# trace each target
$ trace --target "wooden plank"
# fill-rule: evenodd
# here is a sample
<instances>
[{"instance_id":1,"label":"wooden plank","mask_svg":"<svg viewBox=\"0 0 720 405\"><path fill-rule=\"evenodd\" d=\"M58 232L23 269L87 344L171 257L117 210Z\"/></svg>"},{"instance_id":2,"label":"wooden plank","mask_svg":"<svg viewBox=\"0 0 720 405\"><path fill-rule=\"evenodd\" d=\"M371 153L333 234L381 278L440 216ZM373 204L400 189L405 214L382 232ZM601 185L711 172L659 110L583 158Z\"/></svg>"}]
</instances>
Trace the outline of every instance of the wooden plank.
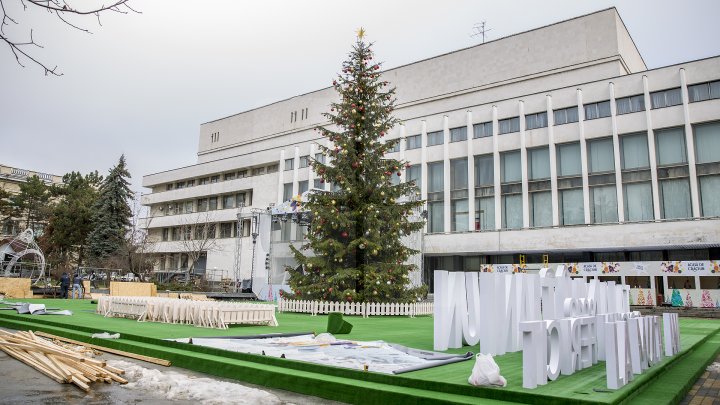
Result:
<instances>
[{"instance_id":1,"label":"wooden plank","mask_svg":"<svg viewBox=\"0 0 720 405\"><path fill-rule=\"evenodd\" d=\"M156 295L156 287L154 283L128 282L121 282L111 281L110 286L110 296L152 296Z\"/></svg>"},{"instance_id":2,"label":"wooden plank","mask_svg":"<svg viewBox=\"0 0 720 405\"><path fill-rule=\"evenodd\" d=\"M115 349L108 348L78 341L42 332L36 332L36 335L50 338L66 342L84 346L108 353L116 354L122 356L136 359L159 365L168 366L172 365L170 361L153 357L140 355L133 353Z\"/></svg>"},{"instance_id":3,"label":"wooden plank","mask_svg":"<svg viewBox=\"0 0 720 405\"><path fill-rule=\"evenodd\" d=\"M33 298L33 294L31 288L31 279L27 278L10 278L0 277L0 293L4 294L6 298Z\"/></svg>"}]
</instances>

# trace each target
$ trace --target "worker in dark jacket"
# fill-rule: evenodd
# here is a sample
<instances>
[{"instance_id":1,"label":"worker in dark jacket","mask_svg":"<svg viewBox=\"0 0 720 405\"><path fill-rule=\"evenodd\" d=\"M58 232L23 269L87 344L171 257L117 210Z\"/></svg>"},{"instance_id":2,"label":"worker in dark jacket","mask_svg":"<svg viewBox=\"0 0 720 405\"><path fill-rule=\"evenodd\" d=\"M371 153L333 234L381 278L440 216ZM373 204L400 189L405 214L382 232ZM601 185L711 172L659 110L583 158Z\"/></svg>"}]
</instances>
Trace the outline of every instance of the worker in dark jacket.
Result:
<instances>
[{"instance_id":1,"label":"worker in dark jacket","mask_svg":"<svg viewBox=\"0 0 720 405\"><path fill-rule=\"evenodd\" d=\"M70 284L70 279L67 273L63 271L61 278L60 277L61 298L67 299L68 297L68 292Z\"/></svg>"},{"instance_id":2,"label":"worker in dark jacket","mask_svg":"<svg viewBox=\"0 0 720 405\"><path fill-rule=\"evenodd\" d=\"M72 298L76 300L76 292L77 294L77 299L82 299L83 297L83 293L82 278L79 273L76 273L73 279L73 283Z\"/></svg>"}]
</instances>

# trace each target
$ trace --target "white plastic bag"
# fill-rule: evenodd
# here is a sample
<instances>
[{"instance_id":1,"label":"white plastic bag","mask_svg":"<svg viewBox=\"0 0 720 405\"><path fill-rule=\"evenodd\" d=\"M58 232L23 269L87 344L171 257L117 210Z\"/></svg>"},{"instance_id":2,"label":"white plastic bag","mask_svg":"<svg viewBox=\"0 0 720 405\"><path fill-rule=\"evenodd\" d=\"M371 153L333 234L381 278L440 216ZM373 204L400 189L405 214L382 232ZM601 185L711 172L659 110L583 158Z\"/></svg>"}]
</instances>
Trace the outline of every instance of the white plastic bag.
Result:
<instances>
[{"instance_id":1,"label":"white plastic bag","mask_svg":"<svg viewBox=\"0 0 720 405\"><path fill-rule=\"evenodd\" d=\"M492 355L479 353L476 356L476 362L473 368L471 376L467 379L469 383L476 386L498 386L505 387L507 383L505 378L500 375L500 370Z\"/></svg>"}]
</instances>

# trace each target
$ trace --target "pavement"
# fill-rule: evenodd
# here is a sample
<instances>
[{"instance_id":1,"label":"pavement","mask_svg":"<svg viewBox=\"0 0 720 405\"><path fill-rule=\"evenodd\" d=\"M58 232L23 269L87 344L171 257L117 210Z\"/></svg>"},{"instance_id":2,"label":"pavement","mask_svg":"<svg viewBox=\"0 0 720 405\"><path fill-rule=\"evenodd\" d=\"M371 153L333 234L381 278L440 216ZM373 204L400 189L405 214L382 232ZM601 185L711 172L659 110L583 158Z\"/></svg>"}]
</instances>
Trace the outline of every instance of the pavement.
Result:
<instances>
[{"instance_id":1,"label":"pavement","mask_svg":"<svg viewBox=\"0 0 720 405\"><path fill-rule=\"evenodd\" d=\"M679 403L682 405L720 405L720 356L718 356L707 370L703 373L690 390L685 398Z\"/></svg>"}]
</instances>

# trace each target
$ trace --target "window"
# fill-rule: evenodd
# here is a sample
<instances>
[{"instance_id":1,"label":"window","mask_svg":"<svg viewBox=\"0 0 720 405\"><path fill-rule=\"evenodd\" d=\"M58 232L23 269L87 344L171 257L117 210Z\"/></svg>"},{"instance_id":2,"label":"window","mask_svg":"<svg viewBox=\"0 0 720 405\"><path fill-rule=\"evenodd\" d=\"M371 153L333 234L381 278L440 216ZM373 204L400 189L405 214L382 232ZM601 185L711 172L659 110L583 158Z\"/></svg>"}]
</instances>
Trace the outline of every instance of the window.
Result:
<instances>
[{"instance_id":1,"label":"window","mask_svg":"<svg viewBox=\"0 0 720 405\"><path fill-rule=\"evenodd\" d=\"M228 238L232 237L232 233L233 223L221 223L220 226L220 233L219 237L222 238Z\"/></svg>"},{"instance_id":2,"label":"window","mask_svg":"<svg viewBox=\"0 0 720 405\"><path fill-rule=\"evenodd\" d=\"M409 166L411 167L407 168L406 177L406 181L409 182L414 181L417 187L421 187L422 166L419 164Z\"/></svg>"},{"instance_id":3,"label":"window","mask_svg":"<svg viewBox=\"0 0 720 405\"><path fill-rule=\"evenodd\" d=\"M442 131L434 131L436 132L431 132L427 133L427 146L429 146L440 145L444 143L444 132Z\"/></svg>"},{"instance_id":4,"label":"window","mask_svg":"<svg viewBox=\"0 0 720 405\"><path fill-rule=\"evenodd\" d=\"M177 189L181 189L185 187L185 182L178 182L175 184L175 188Z\"/></svg>"},{"instance_id":5,"label":"window","mask_svg":"<svg viewBox=\"0 0 720 405\"><path fill-rule=\"evenodd\" d=\"M574 143L563 144L557 145L557 171L559 177L572 176L578 176L582 174L581 165L580 146L578 141Z\"/></svg>"},{"instance_id":6,"label":"window","mask_svg":"<svg viewBox=\"0 0 720 405\"><path fill-rule=\"evenodd\" d=\"M205 238L205 228L206 228L205 224L196 224L195 227L194 238L197 240L201 240Z\"/></svg>"},{"instance_id":7,"label":"window","mask_svg":"<svg viewBox=\"0 0 720 405\"><path fill-rule=\"evenodd\" d=\"M168 191L173 190L174 186L175 185L171 183L166 185L166 191Z\"/></svg>"},{"instance_id":8,"label":"window","mask_svg":"<svg viewBox=\"0 0 720 405\"><path fill-rule=\"evenodd\" d=\"M614 163L613 138L604 138L602 139L595 139L587 142L590 173L598 173L615 171Z\"/></svg>"},{"instance_id":9,"label":"window","mask_svg":"<svg viewBox=\"0 0 720 405\"><path fill-rule=\"evenodd\" d=\"M315 153L314 159L318 162L324 164L325 164L325 155L322 153Z\"/></svg>"},{"instance_id":10,"label":"window","mask_svg":"<svg viewBox=\"0 0 720 405\"><path fill-rule=\"evenodd\" d=\"M223 176L224 181L234 180L236 177L236 173L234 172L232 173L228 173L224 174L224 178Z\"/></svg>"},{"instance_id":11,"label":"window","mask_svg":"<svg viewBox=\"0 0 720 405\"><path fill-rule=\"evenodd\" d=\"M235 208L235 195L231 194L229 195L225 195L222 197L223 201L223 209Z\"/></svg>"},{"instance_id":12,"label":"window","mask_svg":"<svg viewBox=\"0 0 720 405\"><path fill-rule=\"evenodd\" d=\"M292 158L288 159L285 159L284 168L285 171L293 170L294 168L294 159Z\"/></svg>"},{"instance_id":13,"label":"window","mask_svg":"<svg viewBox=\"0 0 720 405\"><path fill-rule=\"evenodd\" d=\"M427 164L428 168L428 193L440 193L444 192L444 166L443 162L434 162Z\"/></svg>"},{"instance_id":14,"label":"window","mask_svg":"<svg viewBox=\"0 0 720 405\"><path fill-rule=\"evenodd\" d=\"M476 209L475 216L475 230L491 230L495 229L495 206L494 197L484 197L476 198L475 209Z\"/></svg>"},{"instance_id":15,"label":"window","mask_svg":"<svg viewBox=\"0 0 720 405\"><path fill-rule=\"evenodd\" d=\"M414 149L421 148L421 136L419 135L414 135L406 138L406 149L409 150Z\"/></svg>"},{"instance_id":16,"label":"window","mask_svg":"<svg viewBox=\"0 0 720 405\"><path fill-rule=\"evenodd\" d=\"M649 167L649 161L647 141L647 133L638 133L631 135L625 135L621 137L622 163L624 170L633 169L641 169Z\"/></svg>"},{"instance_id":17,"label":"window","mask_svg":"<svg viewBox=\"0 0 720 405\"><path fill-rule=\"evenodd\" d=\"M664 90L650 93L651 105L651 109L663 108L682 104L681 89L679 88L675 88L673 89Z\"/></svg>"},{"instance_id":18,"label":"window","mask_svg":"<svg viewBox=\"0 0 720 405\"><path fill-rule=\"evenodd\" d=\"M267 166L266 172L269 173L274 173L278 171L279 170L279 166L278 164L275 164ZM246 173L247 175L247 170L243 171L245 175L244 175L240 177L245 177Z\"/></svg>"},{"instance_id":19,"label":"window","mask_svg":"<svg viewBox=\"0 0 720 405\"><path fill-rule=\"evenodd\" d=\"M659 182L662 219L668 219L692 218L692 214L690 198L689 182L687 178L664 180Z\"/></svg>"},{"instance_id":20,"label":"window","mask_svg":"<svg viewBox=\"0 0 720 405\"><path fill-rule=\"evenodd\" d=\"M201 199L198 199L197 202L197 208L198 212L204 212L208 210L208 200L205 198Z\"/></svg>"},{"instance_id":21,"label":"window","mask_svg":"<svg viewBox=\"0 0 720 405\"><path fill-rule=\"evenodd\" d=\"M248 200L247 199L247 194L244 192L240 193L237 193L235 197L237 207L241 207L250 205Z\"/></svg>"},{"instance_id":22,"label":"window","mask_svg":"<svg viewBox=\"0 0 720 405\"><path fill-rule=\"evenodd\" d=\"M528 149L528 153L529 179L532 180L546 179L550 178L550 172L549 149L548 147L542 147L540 148Z\"/></svg>"},{"instance_id":23,"label":"window","mask_svg":"<svg viewBox=\"0 0 720 405\"><path fill-rule=\"evenodd\" d=\"M711 217L720 216L720 198L717 198L717 194L720 189L720 176L716 175L711 176L702 176L698 177L700 197L701 207L703 217Z\"/></svg>"},{"instance_id":24,"label":"window","mask_svg":"<svg viewBox=\"0 0 720 405\"><path fill-rule=\"evenodd\" d=\"M450 129L450 142L455 142L467 140L467 126L461 126L463 127L458 127Z\"/></svg>"},{"instance_id":25,"label":"window","mask_svg":"<svg viewBox=\"0 0 720 405\"><path fill-rule=\"evenodd\" d=\"M624 195L625 217L628 222L654 220L651 184L648 182L640 182L638 183L634 183L624 184Z\"/></svg>"},{"instance_id":26,"label":"window","mask_svg":"<svg viewBox=\"0 0 720 405\"><path fill-rule=\"evenodd\" d=\"M216 224L207 224L206 230L207 228L207 233L206 237L209 239L214 239L216 236Z\"/></svg>"},{"instance_id":27,"label":"window","mask_svg":"<svg viewBox=\"0 0 720 405\"><path fill-rule=\"evenodd\" d=\"M481 155L479 156L475 156L475 187L484 186L494 186L494 162L493 155Z\"/></svg>"},{"instance_id":28,"label":"window","mask_svg":"<svg viewBox=\"0 0 720 405\"><path fill-rule=\"evenodd\" d=\"M395 142L393 146L386 152L390 153L399 152L400 150L400 141L397 139L393 139L395 140L389 140L388 143Z\"/></svg>"},{"instance_id":29,"label":"window","mask_svg":"<svg viewBox=\"0 0 720 405\"><path fill-rule=\"evenodd\" d=\"M265 173L265 167L260 167L256 168L253 168L251 172L251 175L254 176L261 175Z\"/></svg>"},{"instance_id":30,"label":"window","mask_svg":"<svg viewBox=\"0 0 720 405\"><path fill-rule=\"evenodd\" d=\"M690 102L695 102L704 101L710 99L715 99L720 98L720 81L714 81L712 82L702 83L690 86L688 86L688 93Z\"/></svg>"},{"instance_id":31,"label":"window","mask_svg":"<svg viewBox=\"0 0 720 405\"><path fill-rule=\"evenodd\" d=\"M216 197L211 197L209 198L208 199L208 209L212 211L213 210L217 210L218 208L218 198Z\"/></svg>"},{"instance_id":32,"label":"window","mask_svg":"<svg viewBox=\"0 0 720 405\"><path fill-rule=\"evenodd\" d=\"M491 137L493 134L493 127L492 122L486 122L473 125L473 138Z\"/></svg>"},{"instance_id":33,"label":"window","mask_svg":"<svg viewBox=\"0 0 720 405\"><path fill-rule=\"evenodd\" d=\"M615 185L608 185L606 186L596 186L590 188L591 198L591 215L593 223L614 223L618 222L617 200L617 191Z\"/></svg>"},{"instance_id":34,"label":"window","mask_svg":"<svg viewBox=\"0 0 720 405\"><path fill-rule=\"evenodd\" d=\"M626 97L616 99L616 103L617 113L619 115L643 111L645 110L645 104L643 95L638 95L634 96Z\"/></svg>"},{"instance_id":35,"label":"window","mask_svg":"<svg viewBox=\"0 0 720 405\"><path fill-rule=\"evenodd\" d=\"M512 117L514 118L509 118L498 121L498 134L504 134L508 133L517 132L520 130L519 123L519 117Z\"/></svg>"},{"instance_id":36,"label":"window","mask_svg":"<svg viewBox=\"0 0 720 405\"><path fill-rule=\"evenodd\" d=\"M192 229L191 225L185 225L181 227L181 238L184 240L190 240L191 238Z\"/></svg>"},{"instance_id":37,"label":"window","mask_svg":"<svg viewBox=\"0 0 720 405\"><path fill-rule=\"evenodd\" d=\"M522 207L522 194L513 194L511 195L502 195L502 208L503 212L502 225L504 229L521 229L523 224Z\"/></svg>"},{"instance_id":38,"label":"window","mask_svg":"<svg viewBox=\"0 0 720 405\"><path fill-rule=\"evenodd\" d=\"M687 155L686 150L685 135L683 127L677 127L655 131L656 141L657 162L658 166L674 165L687 163Z\"/></svg>"},{"instance_id":39,"label":"window","mask_svg":"<svg viewBox=\"0 0 720 405\"><path fill-rule=\"evenodd\" d=\"M186 183L186 187L193 187L195 182L194 179L192 180L188 180Z\"/></svg>"},{"instance_id":40,"label":"window","mask_svg":"<svg viewBox=\"0 0 720 405\"><path fill-rule=\"evenodd\" d=\"M184 213L187 214L188 214L193 212L193 208L194 202L192 201L185 201L184 204Z\"/></svg>"},{"instance_id":41,"label":"window","mask_svg":"<svg viewBox=\"0 0 720 405\"><path fill-rule=\"evenodd\" d=\"M468 162L467 158L459 158L450 161L451 199L451 231L456 232L469 231L468 189Z\"/></svg>"},{"instance_id":42,"label":"window","mask_svg":"<svg viewBox=\"0 0 720 405\"><path fill-rule=\"evenodd\" d=\"M309 155L304 155L306 156L300 156L299 167L301 168L305 168L309 166Z\"/></svg>"},{"instance_id":43,"label":"window","mask_svg":"<svg viewBox=\"0 0 720 405\"><path fill-rule=\"evenodd\" d=\"M238 178L244 178L248 176L248 170L246 169L244 170L240 170L238 173ZM277 171L277 165L273 165L275 168Z\"/></svg>"},{"instance_id":44,"label":"window","mask_svg":"<svg viewBox=\"0 0 720 405\"><path fill-rule=\"evenodd\" d=\"M585 116L585 120L591 120L600 118L609 117L611 114L610 100L606 101L588 104L584 104Z\"/></svg>"},{"instance_id":45,"label":"window","mask_svg":"<svg viewBox=\"0 0 720 405\"><path fill-rule=\"evenodd\" d=\"M534 227L541 227L552 226L552 214L551 191L543 191L541 192L536 192L530 193L531 210L530 224Z\"/></svg>"},{"instance_id":46,"label":"window","mask_svg":"<svg viewBox=\"0 0 720 405\"><path fill-rule=\"evenodd\" d=\"M440 162L427 163L428 175L428 232L444 232L444 164L441 160Z\"/></svg>"},{"instance_id":47,"label":"window","mask_svg":"<svg viewBox=\"0 0 720 405\"><path fill-rule=\"evenodd\" d=\"M283 187L283 201L287 201L291 199L293 195L293 183L285 183Z\"/></svg>"},{"instance_id":48,"label":"window","mask_svg":"<svg viewBox=\"0 0 720 405\"><path fill-rule=\"evenodd\" d=\"M548 122L547 121L547 112L541 112L537 113L525 115L526 125L526 130L529 130L539 128L547 127Z\"/></svg>"},{"instance_id":49,"label":"window","mask_svg":"<svg viewBox=\"0 0 720 405\"><path fill-rule=\"evenodd\" d=\"M584 223L583 190L579 188L573 189L559 190L559 206L561 217L561 225L569 225L582 224Z\"/></svg>"},{"instance_id":50,"label":"window","mask_svg":"<svg viewBox=\"0 0 720 405\"><path fill-rule=\"evenodd\" d=\"M515 151L511 152L507 152L501 153L501 180L503 183L520 182L522 178L521 173L521 156L520 151Z\"/></svg>"},{"instance_id":51,"label":"window","mask_svg":"<svg viewBox=\"0 0 720 405\"><path fill-rule=\"evenodd\" d=\"M171 230L171 237L173 241L177 241L180 240L180 228L178 227L173 227Z\"/></svg>"},{"instance_id":52,"label":"window","mask_svg":"<svg viewBox=\"0 0 720 405\"><path fill-rule=\"evenodd\" d=\"M319 178L316 178L314 179L313 188L318 189L324 189L324 185L323 180Z\"/></svg>"},{"instance_id":53,"label":"window","mask_svg":"<svg viewBox=\"0 0 720 405\"><path fill-rule=\"evenodd\" d=\"M298 194L301 194L307 191L308 191L309 183L308 179L304 181L300 181L298 184Z\"/></svg>"},{"instance_id":54,"label":"window","mask_svg":"<svg viewBox=\"0 0 720 405\"><path fill-rule=\"evenodd\" d=\"M561 125L569 123L577 122L579 121L578 110L578 106L573 106L575 107L570 107L562 109L555 110L553 111L554 121L554 125Z\"/></svg>"},{"instance_id":55,"label":"window","mask_svg":"<svg viewBox=\"0 0 720 405\"><path fill-rule=\"evenodd\" d=\"M720 162L720 122L715 122L706 124L698 125L693 126L695 138L696 160L697 164L716 162Z\"/></svg>"},{"instance_id":56,"label":"window","mask_svg":"<svg viewBox=\"0 0 720 405\"><path fill-rule=\"evenodd\" d=\"M169 228L163 228L162 231L162 241L168 241L169 237Z\"/></svg>"}]
</instances>

